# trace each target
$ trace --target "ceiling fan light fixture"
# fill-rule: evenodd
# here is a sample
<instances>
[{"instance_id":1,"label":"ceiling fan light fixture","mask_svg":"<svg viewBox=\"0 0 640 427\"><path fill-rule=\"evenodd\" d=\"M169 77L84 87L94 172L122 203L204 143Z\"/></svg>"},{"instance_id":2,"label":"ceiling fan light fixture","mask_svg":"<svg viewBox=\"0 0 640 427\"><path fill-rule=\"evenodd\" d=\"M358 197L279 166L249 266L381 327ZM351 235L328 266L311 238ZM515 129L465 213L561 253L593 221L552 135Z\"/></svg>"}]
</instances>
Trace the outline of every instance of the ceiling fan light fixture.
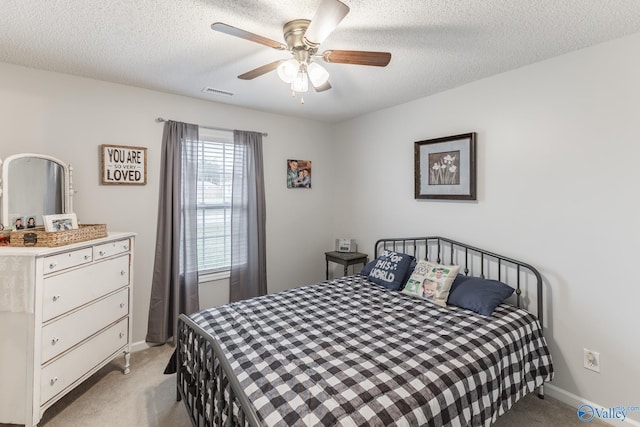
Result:
<instances>
[{"instance_id":1,"label":"ceiling fan light fixture","mask_svg":"<svg viewBox=\"0 0 640 427\"><path fill-rule=\"evenodd\" d=\"M300 63L295 59L290 59L283 62L277 67L277 72L279 77L283 82L288 83L293 83L297 76L300 67Z\"/></svg>"},{"instance_id":2,"label":"ceiling fan light fixture","mask_svg":"<svg viewBox=\"0 0 640 427\"><path fill-rule=\"evenodd\" d=\"M309 78L313 86L317 88L323 85L328 81L329 77L329 72L325 68L318 64L312 61L307 67L307 71Z\"/></svg>"},{"instance_id":3,"label":"ceiling fan light fixture","mask_svg":"<svg viewBox=\"0 0 640 427\"><path fill-rule=\"evenodd\" d=\"M295 78L291 84L291 90L294 92L303 93L308 91L309 87L309 81L305 66L302 63L299 68L298 72Z\"/></svg>"},{"instance_id":4,"label":"ceiling fan light fixture","mask_svg":"<svg viewBox=\"0 0 640 427\"><path fill-rule=\"evenodd\" d=\"M320 93L333 88L329 81L329 73L325 68L314 62L317 57L329 63L351 64L384 67L390 63L391 53L385 52L350 50L327 50L320 54L318 52L319 45L330 35L351 10L342 0L317 0L319 4L312 20L306 19L294 19L285 23L283 29L285 44L218 21L210 26L213 30L237 37L279 50L286 50L294 57L290 59L279 59L261 66L237 76L240 80L250 80L276 70L279 77L283 82L289 84L294 96L298 93L307 92L312 84L314 91Z\"/></svg>"}]
</instances>

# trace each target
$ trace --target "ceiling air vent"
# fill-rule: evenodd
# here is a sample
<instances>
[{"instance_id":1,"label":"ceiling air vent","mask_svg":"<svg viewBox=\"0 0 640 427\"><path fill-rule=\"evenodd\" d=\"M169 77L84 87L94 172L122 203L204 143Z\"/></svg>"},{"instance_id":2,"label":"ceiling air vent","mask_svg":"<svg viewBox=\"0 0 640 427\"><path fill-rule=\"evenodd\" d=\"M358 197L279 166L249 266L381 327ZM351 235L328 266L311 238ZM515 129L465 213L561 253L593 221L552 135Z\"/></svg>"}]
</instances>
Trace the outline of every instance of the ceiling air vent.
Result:
<instances>
[{"instance_id":1,"label":"ceiling air vent","mask_svg":"<svg viewBox=\"0 0 640 427\"><path fill-rule=\"evenodd\" d=\"M219 96L225 96L230 97L234 95L232 92L230 92L210 87L206 87L202 89L202 93L206 93Z\"/></svg>"}]
</instances>

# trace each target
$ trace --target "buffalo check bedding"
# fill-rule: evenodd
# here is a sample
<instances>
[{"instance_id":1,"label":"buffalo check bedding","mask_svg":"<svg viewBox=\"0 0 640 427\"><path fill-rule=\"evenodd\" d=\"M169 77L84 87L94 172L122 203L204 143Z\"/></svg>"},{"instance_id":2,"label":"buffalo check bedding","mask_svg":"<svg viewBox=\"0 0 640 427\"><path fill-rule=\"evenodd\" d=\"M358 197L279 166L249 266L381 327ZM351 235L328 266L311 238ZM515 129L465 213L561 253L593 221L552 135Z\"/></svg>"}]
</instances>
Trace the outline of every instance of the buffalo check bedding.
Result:
<instances>
[{"instance_id":1,"label":"buffalo check bedding","mask_svg":"<svg viewBox=\"0 0 640 427\"><path fill-rule=\"evenodd\" d=\"M451 425L476 426L489 425L521 398L553 377L552 362L537 319L526 311L502 303L490 317L454 307L441 307L428 301L383 288L359 274L200 311L189 317L218 339L237 377L265 426L332 426Z\"/></svg>"}]
</instances>

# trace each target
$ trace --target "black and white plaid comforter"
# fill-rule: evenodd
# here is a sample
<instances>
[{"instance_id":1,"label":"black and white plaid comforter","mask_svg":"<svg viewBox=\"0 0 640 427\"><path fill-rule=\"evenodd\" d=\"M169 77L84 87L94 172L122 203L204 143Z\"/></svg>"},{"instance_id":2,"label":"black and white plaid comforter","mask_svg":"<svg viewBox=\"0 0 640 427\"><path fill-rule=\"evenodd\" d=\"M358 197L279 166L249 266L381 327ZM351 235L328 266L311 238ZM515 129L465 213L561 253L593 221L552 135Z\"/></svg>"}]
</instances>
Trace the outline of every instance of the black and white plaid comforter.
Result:
<instances>
[{"instance_id":1,"label":"black and white plaid comforter","mask_svg":"<svg viewBox=\"0 0 640 427\"><path fill-rule=\"evenodd\" d=\"M453 307L442 308L427 301L382 288L357 275L205 310L190 316L201 326L216 336L224 349L240 382L266 426L350 426L489 425L522 397L553 377L551 358L536 318L525 311L502 304L490 318Z\"/></svg>"}]
</instances>

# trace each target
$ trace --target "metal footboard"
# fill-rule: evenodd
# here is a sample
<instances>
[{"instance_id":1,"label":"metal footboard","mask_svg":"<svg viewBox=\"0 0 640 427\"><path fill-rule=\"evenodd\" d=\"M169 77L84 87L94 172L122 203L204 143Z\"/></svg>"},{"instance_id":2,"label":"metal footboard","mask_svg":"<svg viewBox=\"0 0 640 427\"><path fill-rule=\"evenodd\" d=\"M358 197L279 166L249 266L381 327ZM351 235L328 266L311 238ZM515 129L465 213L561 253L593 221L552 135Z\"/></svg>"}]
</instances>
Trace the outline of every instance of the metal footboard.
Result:
<instances>
[{"instance_id":1,"label":"metal footboard","mask_svg":"<svg viewBox=\"0 0 640 427\"><path fill-rule=\"evenodd\" d=\"M183 314L178 317L178 340L176 352L177 370L177 401L183 400L193 426L201 427L218 426L246 426L257 427L261 425L259 421L253 405L246 396L229 363L216 339Z\"/></svg>"}]
</instances>

